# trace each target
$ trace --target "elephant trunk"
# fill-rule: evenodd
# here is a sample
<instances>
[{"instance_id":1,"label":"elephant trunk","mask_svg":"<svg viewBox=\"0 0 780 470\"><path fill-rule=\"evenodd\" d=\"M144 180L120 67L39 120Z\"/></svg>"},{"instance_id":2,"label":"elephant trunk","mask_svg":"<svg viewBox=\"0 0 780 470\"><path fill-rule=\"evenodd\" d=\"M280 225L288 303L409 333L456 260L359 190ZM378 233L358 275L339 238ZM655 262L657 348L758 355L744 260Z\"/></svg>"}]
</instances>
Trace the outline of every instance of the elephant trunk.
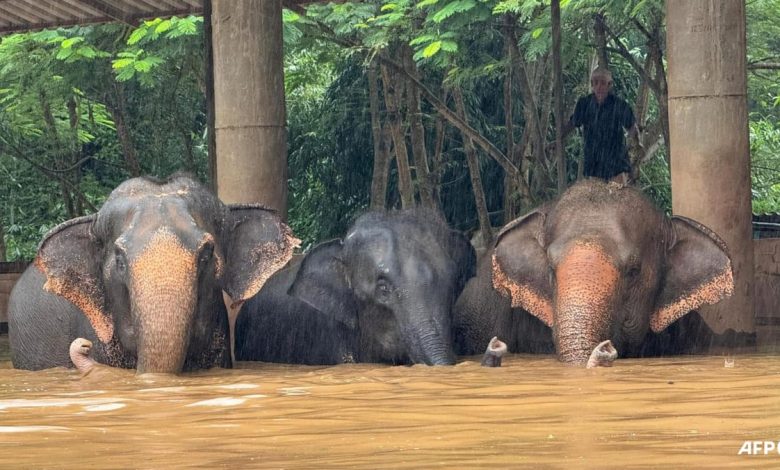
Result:
<instances>
[{"instance_id":1,"label":"elephant trunk","mask_svg":"<svg viewBox=\"0 0 780 470\"><path fill-rule=\"evenodd\" d=\"M611 259L600 246L592 243L581 243L575 245L568 251L559 264L556 273L557 290L556 295L556 315L554 325L554 339L558 356L561 361L585 365L595 346L608 338L610 327L610 306L618 284L619 273Z\"/></svg>"},{"instance_id":2,"label":"elephant trunk","mask_svg":"<svg viewBox=\"0 0 780 470\"><path fill-rule=\"evenodd\" d=\"M415 363L424 363L428 365L455 365L455 358L451 336L451 323L447 312L439 312L440 308L426 311L416 310L418 313L411 315L411 321L402 322L402 334L407 343L410 359Z\"/></svg>"},{"instance_id":3,"label":"elephant trunk","mask_svg":"<svg viewBox=\"0 0 780 470\"><path fill-rule=\"evenodd\" d=\"M177 373L182 371L187 352L191 325L193 320L197 297L197 261L194 253L183 248L176 238L171 236L162 236L160 240L156 240L133 264L131 271L131 298L135 299L132 308L138 333L137 359L137 372Z\"/></svg>"}]
</instances>

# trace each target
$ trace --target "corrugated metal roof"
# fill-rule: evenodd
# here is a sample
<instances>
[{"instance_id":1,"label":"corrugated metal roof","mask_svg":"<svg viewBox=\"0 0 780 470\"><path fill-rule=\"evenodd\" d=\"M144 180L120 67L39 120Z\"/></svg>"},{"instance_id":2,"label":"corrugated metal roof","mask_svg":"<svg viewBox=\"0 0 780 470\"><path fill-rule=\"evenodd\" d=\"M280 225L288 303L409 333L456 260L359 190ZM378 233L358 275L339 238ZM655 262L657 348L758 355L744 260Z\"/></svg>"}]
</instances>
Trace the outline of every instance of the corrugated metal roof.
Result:
<instances>
[{"instance_id":1,"label":"corrugated metal roof","mask_svg":"<svg viewBox=\"0 0 780 470\"><path fill-rule=\"evenodd\" d=\"M120 22L136 25L142 19L203 13L203 0L0 0L0 34L6 33L91 23ZM314 0L283 0L284 7L293 8L308 3L314 3Z\"/></svg>"}]
</instances>

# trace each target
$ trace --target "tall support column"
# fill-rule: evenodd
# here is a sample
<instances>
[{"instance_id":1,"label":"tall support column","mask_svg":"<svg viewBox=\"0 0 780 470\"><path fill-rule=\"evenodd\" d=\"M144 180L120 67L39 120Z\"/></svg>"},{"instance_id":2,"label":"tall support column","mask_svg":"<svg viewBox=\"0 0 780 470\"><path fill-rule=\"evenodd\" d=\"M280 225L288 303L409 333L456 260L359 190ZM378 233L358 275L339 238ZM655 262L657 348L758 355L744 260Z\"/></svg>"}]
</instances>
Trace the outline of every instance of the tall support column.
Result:
<instances>
[{"instance_id":1,"label":"tall support column","mask_svg":"<svg viewBox=\"0 0 780 470\"><path fill-rule=\"evenodd\" d=\"M718 334L729 328L739 331L754 332L753 279L753 258L749 138L747 122L746 75L745 0L666 0L668 65L669 113L673 212L699 221L711 228L726 241L731 255L735 278L735 292L731 298L700 311L708 325Z\"/></svg>"},{"instance_id":2,"label":"tall support column","mask_svg":"<svg viewBox=\"0 0 780 470\"><path fill-rule=\"evenodd\" d=\"M286 219L287 199L287 147L286 140L283 61L282 0L212 0L213 57L214 67L215 125L217 160L217 193L224 202L233 203L259 202L278 211Z\"/></svg>"}]
</instances>

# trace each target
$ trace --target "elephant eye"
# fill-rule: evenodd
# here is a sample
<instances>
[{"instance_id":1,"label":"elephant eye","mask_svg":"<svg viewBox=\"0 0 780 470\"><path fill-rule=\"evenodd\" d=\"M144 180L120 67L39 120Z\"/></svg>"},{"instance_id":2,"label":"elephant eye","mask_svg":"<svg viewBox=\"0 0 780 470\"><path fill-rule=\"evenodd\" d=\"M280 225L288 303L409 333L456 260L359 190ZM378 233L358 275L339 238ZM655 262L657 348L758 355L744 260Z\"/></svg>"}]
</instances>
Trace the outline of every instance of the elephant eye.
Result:
<instances>
[{"instance_id":1,"label":"elephant eye","mask_svg":"<svg viewBox=\"0 0 780 470\"><path fill-rule=\"evenodd\" d=\"M389 296L392 291L392 287L388 280L384 278L378 278L375 289L376 290L376 294L378 298L385 298Z\"/></svg>"},{"instance_id":2,"label":"elephant eye","mask_svg":"<svg viewBox=\"0 0 780 470\"><path fill-rule=\"evenodd\" d=\"M639 264L634 264L630 266L629 266L627 272L626 270L626 275L629 277L635 277L639 275L641 271L641 268Z\"/></svg>"},{"instance_id":3,"label":"elephant eye","mask_svg":"<svg viewBox=\"0 0 780 470\"><path fill-rule=\"evenodd\" d=\"M211 259L213 255L214 249L214 245L211 243L206 243L202 248L199 257L199 264L204 265L208 263Z\"/></svg>"}]
</instances>

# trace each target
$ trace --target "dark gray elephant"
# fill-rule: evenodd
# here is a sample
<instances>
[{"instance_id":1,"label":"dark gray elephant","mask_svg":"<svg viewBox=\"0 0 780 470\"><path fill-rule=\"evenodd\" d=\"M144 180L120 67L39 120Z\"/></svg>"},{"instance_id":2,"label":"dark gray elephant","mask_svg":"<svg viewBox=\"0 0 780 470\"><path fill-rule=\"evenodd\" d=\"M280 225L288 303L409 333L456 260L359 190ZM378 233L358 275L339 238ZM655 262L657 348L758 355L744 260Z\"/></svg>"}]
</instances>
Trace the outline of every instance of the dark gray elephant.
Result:
<instances>
[{"instance_id":1,"label":"dark gray elephant","mask_svg":"<svg viewBox=\"0 0 780 470\"><path fill-rule=\"evenodd\" d=\"M544 350L550 342L561 361L584 364L595 347L604 340L611 340L621 356L638 356L669 345L692 326L678 322L672 335L657 335L686 314L702 305L715 303L732 294L734 286L730 259L724 242L709 229L690 219L665 216L637 189L593 179L575 184L556 201L545 205L510 223L500 232L491 255L481 261L480 273L465 290L456 307L455 327L459 352L476 355L495 334L517 351ZM539 331L542 323L552 331ZM492 278L493 291L486 280Z\"/></svg>"},{"instance_id":2,"label":"dark gray elephant","mask_svg":"<svg viewBox=\"0 0 780 470\"><path fill-rule=\"evenodd\" d=\"M260 293L243 306L236 323L236 360L322 364L358 362L453 364L455 360L451 332L451 308L467 279L473 275L475 262L474 250L463 235L450 229L440 217L430 211L399 211L386 213L369 213L360 217L349 230L345 238L318 245L301 260L277 273Z\"/></svg>"},{"instance_id":3,"label":"dark gray elephant","mask_svg":"<svg viewBox=\"0 0 780 470\"><path fill-rule=\"evenodd\" d=\"M68 354L70 342L81 336L93 342L93 355L98 362L116 367L137 368L139 372L175 372L218 366L227 367L231 365L227 314L222 295L223 288L236 302L247 299L256 293L270 276L290 259L296 240L274 212L256 205L225 206L202 185L183 175L176 175L165 181L137 178L126 181L113 191L98 213L68 221L51 230L41 242L35 261L23 274L12 291L9 302L9 329L12 359L14 367L34 370L58 366L72 366Z\"/></svg>"}]
</instances>

